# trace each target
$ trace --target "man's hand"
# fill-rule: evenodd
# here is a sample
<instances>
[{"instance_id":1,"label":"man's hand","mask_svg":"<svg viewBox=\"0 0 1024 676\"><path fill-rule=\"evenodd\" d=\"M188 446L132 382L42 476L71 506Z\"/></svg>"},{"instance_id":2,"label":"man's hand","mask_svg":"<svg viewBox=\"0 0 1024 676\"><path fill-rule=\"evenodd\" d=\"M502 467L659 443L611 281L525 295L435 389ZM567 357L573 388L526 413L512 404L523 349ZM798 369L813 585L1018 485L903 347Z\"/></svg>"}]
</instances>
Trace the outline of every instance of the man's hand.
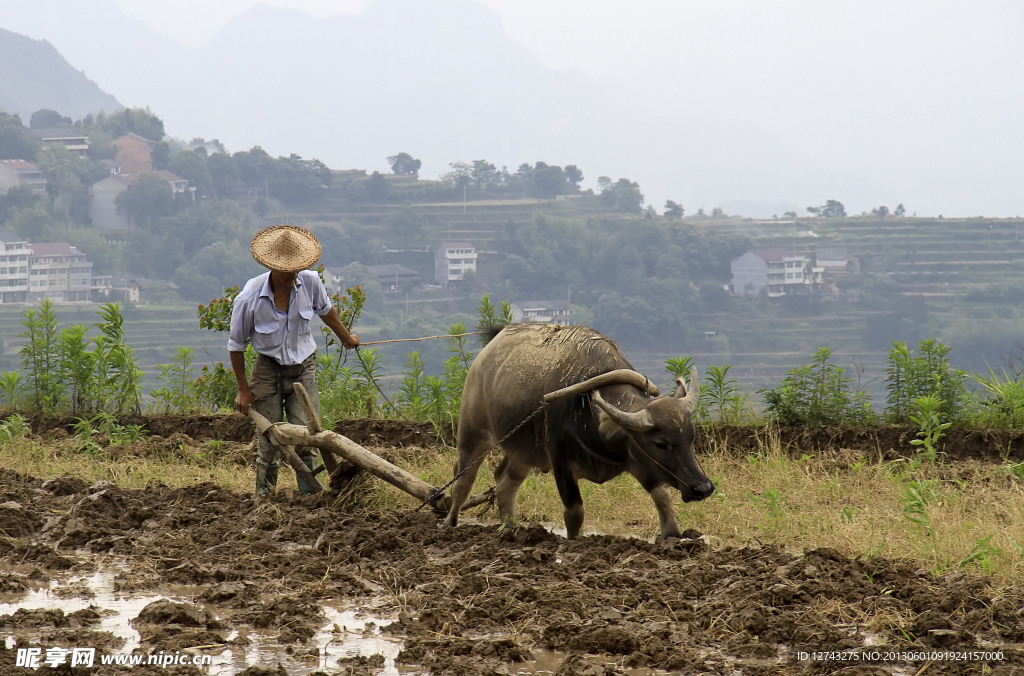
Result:
<instances>
[{"instance_id":1,"label":"man's hand","mask_svg":"<svg viewBox=\"0 0 1024 676\"><path fill-rule=\"evenodd\" d=\"M244 392L240 391L236 396L235 401L237 409L244 415L247 415L248 408L256 402L250 390Z\"/></svg>"},{"instance_id":2,"label":"man's hand","mask_svg":"<svg viewBox=\"0 0 1024 676\"><path fill-rule=\"evenodd\" d=\"M360 344L359 336L356 334L352 334L347 334L348 340L344 338L341 339L342 345L347 349L353 349L359 346Z\"/></svg>"}]
</instances>

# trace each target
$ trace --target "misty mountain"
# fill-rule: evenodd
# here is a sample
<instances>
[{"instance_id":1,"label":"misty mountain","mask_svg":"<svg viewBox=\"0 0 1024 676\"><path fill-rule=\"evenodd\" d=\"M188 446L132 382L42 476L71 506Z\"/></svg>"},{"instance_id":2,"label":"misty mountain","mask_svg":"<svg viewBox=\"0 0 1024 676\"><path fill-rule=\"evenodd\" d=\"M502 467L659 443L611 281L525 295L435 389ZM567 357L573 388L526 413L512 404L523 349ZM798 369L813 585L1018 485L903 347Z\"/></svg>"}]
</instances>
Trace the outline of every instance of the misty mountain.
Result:
<instances>
[{"instance_id":1,"label":"misty mountain","mask_svg":"<svg viewBox=\"0 0 1024 676\"><path fill-rule=\"evenodd\" d=\"M50 43L0 29L0 110L18 114L26 126L32 113L43 108L55 110L74 119L102 110L112 112L122 107L114 97L103 91L83 73L74 69Z\"/></svg>"},{"instance_id":2,"label":"misty mountain","mask_svg":"<svg viewBox=\"0 0 1024 676\"><path fill-rule=\"evenodd\" d=\"M163 118L171 136L217 138L233 151L260 145L273 155L298 154L319 159L332 167L387 171L385 156L405 151L422 160L424 177L446 172L449 162L482 159L513 170L524 161L579 165L590 187L600 175L638 180L650 204L660 209L666 198L681 202L689 213L730 200L778 201L793 198L794 185L820 203L831 196L846 199L880 192L871 179L811 161L754 125L695 109L669 107L652 114L656 101L637 101L628 89L574 72L549 69L505 33L497 13L471 0L377 0L360 14L317 19L298 11L259 6L236 18L201 49L179 45L120 12L113 0L67 3L60 0L0 0L6 23L31 35L45 36L72 62L130 106L148 107Z\"/></svg>"}]
</instances>

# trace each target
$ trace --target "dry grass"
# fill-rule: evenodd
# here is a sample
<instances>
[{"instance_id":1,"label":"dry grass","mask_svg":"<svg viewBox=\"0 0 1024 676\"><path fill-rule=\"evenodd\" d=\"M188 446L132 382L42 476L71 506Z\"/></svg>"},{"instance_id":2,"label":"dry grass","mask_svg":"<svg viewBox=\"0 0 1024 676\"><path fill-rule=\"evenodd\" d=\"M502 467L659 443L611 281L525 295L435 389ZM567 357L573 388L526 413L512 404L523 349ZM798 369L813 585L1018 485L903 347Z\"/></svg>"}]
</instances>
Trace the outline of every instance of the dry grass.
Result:
<instances>
[{"instance_id":1,"label":"dry grass","mask_svg":"<svg viewBox=\"0 0 1024 676\"><path fill-rule=\"evenodd\" d=\"M1024 581L1024 482L1011 465L972 461L948 463L866 461L854 452L802 458L792 456L772 440L756 455L737 457L725 448L716 448L700 461L719 489L706 502L681 504L677 513L681 528L696 528L717 544L743 545L754 541L781 545L796 550L831 547L850 556L881 557L912 562L932 570L969 569L990 574L1007 581ZM654 503L631 476L623 475L605 484L579 483L586 511L585 533L597 532L652 539L659 529ZM525 481L517 501L518 518L549 523L555 528L562 529L562 506L550 474L533 474ZM415 467L405 466L436 486L450 481L453 453L438 454L434 459L421 456ZM484 461L473 492L483 491L493 483L491 471L500 454L496 453ZM410 504L399 494L383 501L398 509ZM498 519L493 509L481 518L486 522ZM918 487L917 496L909 488Z\"/></svg>"},{"instance_id":2,"label":"dry grass","mask_svg":"<svg viewBox=\"0 0 1024 676\"><path fill-rule=\"evenodd\" d=\"M830 547L852 556L883 557L910 562L936 571L964 569L987 573L1007 582L1024 582L1024 471L1011 465L966 461L945 464L865 461L852 451L812 457L794 457L772 440L756 455L740 457L718 446L700 461L719 489L705 502L678 505L680 527L701 530L716 545L742 545L753 541L782 545L798 552L805 548ZM89 482L108 479L131 489L158 482L175 488L209 480L237 492L253 491L254 469L235 464L228 454L201 453L195 458L127 455L118 459L104 453L87 454L77 450L73 439L54 442L35 438L18 438L0 445L0 466L36 477L75 476ZM657 515L650 499L631 476L624 475L603 485L580 482L586 512L585 531L653 539L658 533ZM517 504L518 517L562 528L562 506L550 474L534 474L522 485ZM451 480L454 452L433 449L404 450L396 463L438 487ZM362 482L362 504L394 509L414 509L419 502L392 487L369 478ZM497 452L484 461L473 492L485 491L492 483L492 468L500 456ZM282 466L279 487L295 486L291 470ZM497 522L493 508L480 518L485 522Z\"/></svg>"},{"instance_id":3,"label":"dry grass","mask_svg":"<svg viewBox=\"0 0 1024 676\"><path fill-rule=\"evenodd\" d=\"M0 444L0 467L33 477L42 478L65 476L79 478L89 483L108 479L125 488L140 489L155 483L163 484L174 488L187 486L206 481L215 483L233 491L253 491L256 479L251 468L241 467L226 459L218 460L212 446L202 462L198 462L158 456L143 456L103 451L88 453L79 451L80 442L74 439L53 441L28 436Z\"/></svg>"}]
</instances>

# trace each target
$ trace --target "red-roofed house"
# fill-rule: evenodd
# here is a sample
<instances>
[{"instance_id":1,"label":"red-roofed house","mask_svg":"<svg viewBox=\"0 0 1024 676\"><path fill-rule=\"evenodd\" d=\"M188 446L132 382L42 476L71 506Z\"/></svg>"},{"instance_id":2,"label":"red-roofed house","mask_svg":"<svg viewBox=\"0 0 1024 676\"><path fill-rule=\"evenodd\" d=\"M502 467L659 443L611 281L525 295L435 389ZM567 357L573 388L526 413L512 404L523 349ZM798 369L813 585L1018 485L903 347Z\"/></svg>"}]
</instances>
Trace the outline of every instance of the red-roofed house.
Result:
<instances>
[{"instance_id":1,"label":"red-roofed house","mask_svg":"<svg viewBox=\"0 0 1024 676\"><path fill-rule=\"evenodd\" d=\"M0 193L5 193L16 187L28 187L37 193L45 191L47 182L43 172L35 165L27 161L19 159L0 160Z\"/></svg>"},{"instance_id":2,"label":"red-roofed house","mask_svg":"<svg viewBox=\"0 0 1024 676\"><path fill-rule=\"evenodd\" d=\"M50 298L56 301L90 301L93 273L93 263L87 260L84 253L65 242L29 243L29 288L26 301L35 302L44 298Z\"/></svg>"},{"instance_id":3,"label":"red-roofed house","mask_svg":"<svg viewBox=\"0 0 1024 676\"><path fill-rule=\"evenodd\" d=\"M129 133L112 141L111 145L118 149L114 160L120 174L139 174L153 171L153 157L152 152L155 142L133 133Z\"/></svg>"}]
</instances>

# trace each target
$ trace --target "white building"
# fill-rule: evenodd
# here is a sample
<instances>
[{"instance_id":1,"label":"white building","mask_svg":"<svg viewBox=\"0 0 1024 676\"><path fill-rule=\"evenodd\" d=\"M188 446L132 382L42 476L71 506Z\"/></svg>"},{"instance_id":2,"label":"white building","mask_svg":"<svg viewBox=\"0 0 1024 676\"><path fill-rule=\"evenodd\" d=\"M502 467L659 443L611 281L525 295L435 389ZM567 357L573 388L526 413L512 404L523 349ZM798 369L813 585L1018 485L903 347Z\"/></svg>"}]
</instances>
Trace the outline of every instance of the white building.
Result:
<instances>
[{"instance_id":1,"label":"white building","mask_svg":"<svg viewBox=\"0 0 1024 676\"><path fill-rule=\"evenodd\" d=\"M477 253L473 245L467 242L450 242L439 245L435 250L435 279L437 283L445 287L449 286L452 282L462 281L467 271L476 272Z\"/></svg>"},{"instance_id":2,"label":"white building","mask_svg":"<svg viewBox=\"0 0 1024 676\"><path fill-rule=\"evenodd\" d=\"M30 253L29 244L23 239L10 232L0 232L0 303L12 303L25 302L29 286L28 260Z\"/></svg>"},{"instance_id":3,"label":"white building","mask_svg":"<svg viewBox=\"0 0 1024 676\"><path fill-rule=\"evenodd\" d=\"M753 249L731 261L732 285L733 294L758 296L763 293L770 297L779 297L792 293L806 290L808 286L820 282L820 270L811 267L811 261L807 256L780 248Z\"/></svg>"}]
</instances>

